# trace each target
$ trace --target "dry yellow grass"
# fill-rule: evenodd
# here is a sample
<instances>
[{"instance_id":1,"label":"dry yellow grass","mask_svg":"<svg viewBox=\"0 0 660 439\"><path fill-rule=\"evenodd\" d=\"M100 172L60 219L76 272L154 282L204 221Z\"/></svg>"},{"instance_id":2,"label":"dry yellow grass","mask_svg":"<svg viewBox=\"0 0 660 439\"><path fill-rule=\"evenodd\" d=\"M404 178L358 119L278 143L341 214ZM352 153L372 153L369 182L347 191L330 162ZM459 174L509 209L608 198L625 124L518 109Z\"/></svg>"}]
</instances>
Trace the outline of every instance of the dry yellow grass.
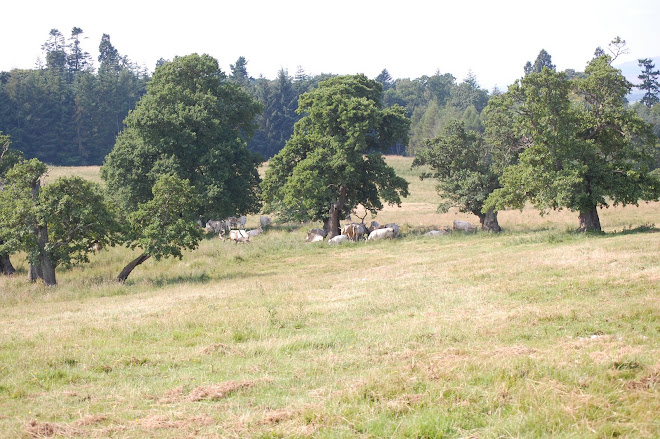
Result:
<instances>
[{"instance_id":1,"label":"dry yellow grass","mask_svg":"<svg viewBox=\"0 0 660 439\"><path fill-rule=\"evenodd\" d=\"M409 175L413 201L384 211L375 219L404 225L404 237L390 242L362 243L334 247L303 242L307 227L276 227L244 246L208 239L181 261L150 261L137 268L125 286L110 282L133 253L116 247L94 255L89 265L60 271L58 288L25 284L25 264L18 259L19 277L0 280L0 425L1 437L122 437L126 438L231 437L658 437L660 404L660 233L644 226L660 218L660 202L605 210L601 218L608 235L596 236L571 233L577 222L576 214L561 211L541 218L534 210L501 213L505 234L426 238L417 233L433 227L450 225L454 218L476 220L460 213L435 214L436 196L433 187L422 198L416 190L424 184ZM257 225L258 217L251 216L247 226ZM402 168L411 160L396 158Z\"/></svg>"}]
</instances>

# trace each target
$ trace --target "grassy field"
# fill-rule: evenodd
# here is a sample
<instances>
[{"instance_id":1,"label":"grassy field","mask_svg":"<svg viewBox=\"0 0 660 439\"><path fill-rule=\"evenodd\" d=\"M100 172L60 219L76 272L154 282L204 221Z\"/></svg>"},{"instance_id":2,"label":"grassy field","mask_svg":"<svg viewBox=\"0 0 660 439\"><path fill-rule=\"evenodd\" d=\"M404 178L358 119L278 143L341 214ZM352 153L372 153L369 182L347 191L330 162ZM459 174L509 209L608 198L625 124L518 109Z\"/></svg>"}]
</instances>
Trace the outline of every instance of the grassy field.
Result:
<instances>
[{"instance_id":1,"label":"grassy field","mask_svg":"<svg viewBox=\"0 0 660 439\"><path fill-rule=\"evenodd\" d=\"M406 158L388 159L411 183L411 195L400 208L388 206L375 220L402 224L402 237L396 241L348 244L336 247L302 242L309 226L277 225L245 246L208 239L181 260L150 261L138 267L124 286L111 281L135 254L123 248L112 248L94 255L90 264L58 272L59 287L50 288L25 283L26 264L14 255L18 276L0 279L0 437L179 438L183 437L462 438L545 437L578 438L660 438L660 234L654 225L660 218L660 202L601 211L605 235L576 235L577 213L559 212L542 217L534 210L500 213L504 233L423 237L423 232L461 218L476 222L476 217L456 212L435 214L438 201L433 181L419 181ZM257 217L249 217L248 227L257 225Z\"/></svg>"}]
</instances>

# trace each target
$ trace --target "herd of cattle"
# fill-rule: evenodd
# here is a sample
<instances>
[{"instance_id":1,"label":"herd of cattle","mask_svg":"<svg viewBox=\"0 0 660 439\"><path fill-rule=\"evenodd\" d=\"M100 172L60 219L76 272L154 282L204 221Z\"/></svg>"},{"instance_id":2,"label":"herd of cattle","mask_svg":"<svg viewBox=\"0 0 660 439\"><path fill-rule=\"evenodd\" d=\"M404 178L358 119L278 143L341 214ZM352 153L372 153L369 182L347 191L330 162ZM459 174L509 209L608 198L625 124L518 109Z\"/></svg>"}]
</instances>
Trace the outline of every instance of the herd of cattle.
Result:
<instances>
[{"instance_id":1,"label":"herd of cattle","mask_svg":"<svg viewBox=\"0 0 660 439\"><path fill-rule=\"evenodd\" d=\"M369 227L361 223L353 223L345 225L341 230L341 234L328 239L328 244L338 244L342 242L352 241L356 242L362 239L370 240L385 239L393 239L399 236L400 228L397 224L393 223L385 225L379 225L376 221L372 221ZM306 238L306 242L316 242L323 241L326 237L328 232L323 229L315 228L309 231Z\"/></svg>"},{"instance_id":2,"label":"herd of cattle","mask_svg":"<svg viewBox=\"0 0 660 439\"><path fill-rule=\"evenodd\" d=\"M244 215L239 217L230 217L224 220L208 220L205 226L205 231L208 233L213 233L218 235L222 240L229 239L235 242L240 242L249 243L251 237L257 236L263 232L265 227L271 225L272 221L269 217L263 216L260 217L260 225L257 229L245 230L247 219Z\"/></svg>"},{"instance_id":3,"label":"herd of cattle","mask_svg":"<svg viewBox=\"0 0 660 439\"><path fill-rule=\"evenodd\" d=\"M224 220L209 220L205 226L206 232L215 234L224 241L228 239L234 242L249 243L251 238L263 233L264 229L272 224L271 218L264 216L260 216L260 225L257 229L245 230L247 219L244 215L239 217L230 217ZM400 227L394 223L382 225L373 220L369 226L362 223L351 223L344 226L341 230L341 234L328 239L329 244L337 244L350 241L391 239L398 238L400 231ZM305 240L307 242L315 242L324 241L328 234L324 229L314 228L309 231ZM476 232L477 227L467 222L454 220L453 230L471 233ZM424 235L428 236L439 236L451 233L452 229L445 227L439 230L431 230Z\"/></svg>"}]
</instances>

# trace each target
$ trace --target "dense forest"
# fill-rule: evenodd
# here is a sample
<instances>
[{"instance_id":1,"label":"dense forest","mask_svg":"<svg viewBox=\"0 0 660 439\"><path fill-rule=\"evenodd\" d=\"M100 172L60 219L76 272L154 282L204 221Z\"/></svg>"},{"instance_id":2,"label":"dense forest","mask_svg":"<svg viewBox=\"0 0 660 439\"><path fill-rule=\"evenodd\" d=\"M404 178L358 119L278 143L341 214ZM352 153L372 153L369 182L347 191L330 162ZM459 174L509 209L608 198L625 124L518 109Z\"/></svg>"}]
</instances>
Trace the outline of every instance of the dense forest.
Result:
<instances>
[{"instance_id":1,"label":"dense forest","mask_svg":"<svg viewBox=\"0 0 660 439\"><path fill-rule=\"evenodd\" d=\"M68 38L57 29L52 29L42 47L43 59L34 69L18 69L0 73L0 131L11 137L13 147L24 152L27 157L34 157L54 165L100 165L111 150L125 118L144 94L152 74L121 54L112 44L109 35L103 35L96 58L81 49L82 29L74 28ZM450 119L464 120L470 128L482 130L480 114L488 101L489 93L480 87L475 76L471 74L459 84L453 75L440 72L414 79L393 79L385 68L376 80L383 85L386 105L399 104L405 108L413 124L409 145L396 145L391 152L398 154L414 154L425 138L434 137ZM279 152L293 133L293 125L302 116L296 113L299 96L334 74L308 75L300 66L293 76L281 69L275 79L249 76L247 59L239 57L222 79L238 84L263 106L263 113L257 117L255 134L249 141L248 148L267 159Z\"/></svg>"},{"instance_id":2,"label":"dense forest","mask_svg":"<svg viewBox=\"0 0 660 439\"><path fill-rule=\"evenodd\" d=\"M124 119L144 94L152 73L122 55L112 44L109 35L103 34L96 57L81 49L82 29L75 27L67 37L57 29L51 30L42 48L42 59L34 69L16 69L9 72L0 72L0 132L10 136L13 148L20 150L29 158L37 158L52 165L100 165L113 147L117 136L124 127ZM481 88L475 75L471 73L460 81L450 73L437 72L414 79L406 78L393 79L385 68L375 79L383 86L385 106L392 106L397 104L405 108L411 123L408 145L396 144L389 153L415 156L423 147L425 140L436 137L451 121L462 121L470 131L484 132L482 112L491 97L501 93L497 88L491 91ZM292 135L294 124L303 116L296 112L300 95L313 89L322 81L336 75L330 74L308 75L301 66L293 75L281 68L275 79L250 76L247 59L239 57L221 79L238 85L262 105L263 110L256 118L254 135L248 139L248 149L268 159L278 153ZM660 107L654 102L638 103L632 106L642 118L653 125L656 135L660 135ZM521 67L521 75L540 71L544 66L555 70L550 55L542 49L534 62ZM571 69L566 71L569 77L582 75ZM157 64L162 65L166 60L161 59Z\"/></svg>"}]
</instances>

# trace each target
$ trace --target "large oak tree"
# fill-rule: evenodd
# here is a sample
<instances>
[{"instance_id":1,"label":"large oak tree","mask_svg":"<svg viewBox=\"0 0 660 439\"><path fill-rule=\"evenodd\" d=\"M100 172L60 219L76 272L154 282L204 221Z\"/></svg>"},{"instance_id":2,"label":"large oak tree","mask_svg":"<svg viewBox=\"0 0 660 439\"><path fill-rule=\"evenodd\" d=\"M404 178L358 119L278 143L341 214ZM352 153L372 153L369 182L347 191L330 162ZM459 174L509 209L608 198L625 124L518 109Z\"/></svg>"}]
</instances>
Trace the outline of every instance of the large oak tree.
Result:
<instances>
[{"instance_id":1,"label":"large oak tree","mask_svg":"<svg viewBox=\"0 0 660 439\"><path fill-rule=\"evenodd\" d=\"M382 101L382 84L361 75L350 75L331 78L320 83L319 87L300 96L298 112L305 115L295 124L293 135L284 148L271 160L262 186L266 210L287 219L323 221L331 237L339 231L339 220L360 204L373 213L383 208L382 201L399 205L402 196L408 195L407 182L396 174L383 158L382 153L398 142L406 144L409 125L404 110L398 106L384 108Z\"/></svg>"},{"instance_id":2,"label":"large oak tree","mask_svg":"<svg viewBox=\"0 0 660 439\"><path fill-rule=\"evenodd\" d=\"M157 68L144 96L125 120L126 128L121 132L111 153L107 156L101 171L110 191L127 211L135 211L139 205L152 199L152 188L160 176L174 174L190 182L200 200L198 214L206 218L223 218L229 215L250 213L259 210L258 186L261 181L257 169L260 159L246 148L246 141L253 134L255 117L261 110L261 106L236 85L226 79L226 75L219 69L217 60L208 55L191 54L166 62Z\"/></svg>"}]
</instances>

